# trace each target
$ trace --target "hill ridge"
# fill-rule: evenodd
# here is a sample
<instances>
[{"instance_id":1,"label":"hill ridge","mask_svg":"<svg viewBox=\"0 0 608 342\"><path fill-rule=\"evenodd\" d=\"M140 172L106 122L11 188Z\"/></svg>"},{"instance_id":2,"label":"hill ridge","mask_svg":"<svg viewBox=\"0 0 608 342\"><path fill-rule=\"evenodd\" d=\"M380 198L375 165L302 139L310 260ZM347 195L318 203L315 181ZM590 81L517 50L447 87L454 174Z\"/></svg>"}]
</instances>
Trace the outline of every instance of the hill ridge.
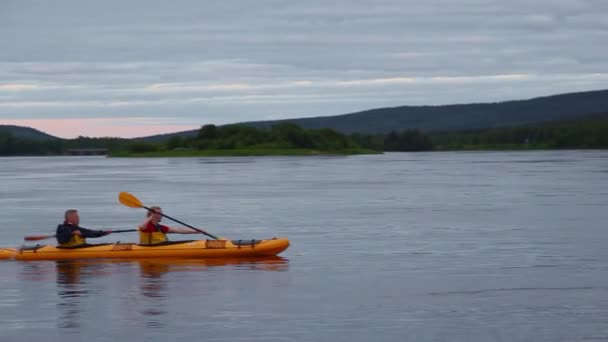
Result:
<instances>
[{"instance_id":1,"label":"hill ridge","mask_svg":"<svg viewBox=\"0 0 608 342\"><path fill-rule=\"evenodd\" d=\"M350 113L327 116L319 116L272 120L248 121L235 123L261 128L269 128L273 125L284 122L290 122L307 129L330 128L343 133L377 134L410 129L417 129L423 132L437 132L481 129L539 123L580 118L595 114L608 112L608 89L565 93L524 99L495 102L480 102L440 105L428 105L414 106L408 105L368 109ZM17 137L25 137L33 139L60 139L53 136L29 127L6 125L0 125L0 133L8 132ZM199 129L136 138L132 140L158 141L175 136L195 136Z\"/></svg>"}]
</instances>

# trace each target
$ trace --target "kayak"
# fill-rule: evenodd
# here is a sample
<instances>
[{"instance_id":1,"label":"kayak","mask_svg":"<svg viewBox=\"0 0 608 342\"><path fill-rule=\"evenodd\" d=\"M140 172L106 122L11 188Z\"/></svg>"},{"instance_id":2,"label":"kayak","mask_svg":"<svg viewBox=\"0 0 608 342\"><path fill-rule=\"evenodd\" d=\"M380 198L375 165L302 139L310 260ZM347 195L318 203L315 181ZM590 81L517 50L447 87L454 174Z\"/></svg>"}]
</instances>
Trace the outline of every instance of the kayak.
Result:
<instances>
[{"instance_id":1,"label":"kayak","mask_svg":"<svg viewBox=\"0 0 608 342\"><path fill-rule=\"evenodd\" d=\"M0 248L0 259L25 260L59 260L82 259L129 259L152 258L230 258L272 256L278 255L289 247L289 240L285 238L274 238L262 240L204 240L176 241L155 246L147 246L130 243L112 243L92 245L76 248L64 248L48 245L25 246L18 248Z\"/></svg>"}]
</instances>

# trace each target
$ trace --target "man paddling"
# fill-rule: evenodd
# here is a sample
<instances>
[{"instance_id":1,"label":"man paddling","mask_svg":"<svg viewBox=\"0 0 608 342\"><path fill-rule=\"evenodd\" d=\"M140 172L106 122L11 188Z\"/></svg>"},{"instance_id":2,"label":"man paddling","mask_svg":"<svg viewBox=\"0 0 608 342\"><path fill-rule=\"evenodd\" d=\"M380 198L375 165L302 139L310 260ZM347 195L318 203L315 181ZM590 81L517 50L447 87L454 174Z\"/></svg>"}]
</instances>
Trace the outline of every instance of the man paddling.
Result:
<instances>
[{"instance_id":1,"label":"man paddling","mask_svg":"<svg viewBox=\"0 0 608 342\"><path fill-rule=\"evenodd\" d=\"M80 227L79 224L79 215L77 210L73 209L70 209L65 212L64 218L65 217L63 224L58 225L56 232L56 236L59 247L70 248L85 247L89 245L86 242L86 238L92 238L101 237L110 234L112 230L92 230Z\"/></svg>"}]
</instances>

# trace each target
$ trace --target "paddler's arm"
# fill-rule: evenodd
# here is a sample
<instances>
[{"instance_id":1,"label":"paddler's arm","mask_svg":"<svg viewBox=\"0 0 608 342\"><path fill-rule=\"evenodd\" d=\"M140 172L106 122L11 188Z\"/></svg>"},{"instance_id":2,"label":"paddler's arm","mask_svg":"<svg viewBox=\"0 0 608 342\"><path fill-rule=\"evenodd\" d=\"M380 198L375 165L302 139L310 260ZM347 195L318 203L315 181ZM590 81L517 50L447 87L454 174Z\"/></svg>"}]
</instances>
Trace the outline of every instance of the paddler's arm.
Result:
<instances>
[{"instance_id":1,"label":"paddler's arm","mask_svg":"<svg viewBox=\"0 0 608 342\"><path fill-rule=\"evenodd\" d=\"M182 227L169 227L168 233L190 234L200 234L200 232L190 228Z\"/></svg>"},{"instance_id":2,"label":"paddler's arm","mask_svg":"<svg viewBox=\"0 0 608 342\"><path fill-rule=\"evenodd\" d=\"M76 234L82 236L80 237L91 238L101 237L109 234L113 231L109 230L94 230L78 227L78 231L80 231L80 234Z\"/></svg>"}]
</instances>

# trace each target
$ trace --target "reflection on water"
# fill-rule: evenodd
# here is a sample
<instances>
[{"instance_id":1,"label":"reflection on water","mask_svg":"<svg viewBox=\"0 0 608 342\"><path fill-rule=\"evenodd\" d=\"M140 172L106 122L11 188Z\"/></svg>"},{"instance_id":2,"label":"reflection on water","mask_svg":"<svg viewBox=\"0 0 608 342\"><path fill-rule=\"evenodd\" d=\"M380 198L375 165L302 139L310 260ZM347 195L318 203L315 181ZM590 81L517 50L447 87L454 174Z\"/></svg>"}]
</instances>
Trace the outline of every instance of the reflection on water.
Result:
<instances>
[{"instance_id":1,"label":"reflection on water","mask_svg":"<svg viewBox=\"0 0 608 342\"><path fill-rule=\"evenodd\" d=\"M81 301L86 299L88 292L84 285L83 287L81 273L88 274L86 268L95 265L86 264L75 261L56 261L58 293L60 300L57 305L60 315L58 323L58 327L71 329L80 327L80 321Z\"/></svg>"},{"instance_id":2,"label":"reflection on water","mask_svg":"<svg viewBox=\"0 0 608 342\"><path fill-rule=\"evenodd\" d=\"M88 310L98 300L89 298L97 296L114 296L116 293L105 293L102 286L98 284L105 278L124 273L131 275L137 273L136 286L137 310L143 319L143 325L147 328L163 328L167 319L169 305L167 301L171 296L168 284L179 277L178 273L185 272L204 272L212 268L227 268L237 270L277 271L286 271L288 267L288 259L278 257L268 257L237 259L226 259L218 258L202 260L165 259L119 260L67 260L55 262L57 291L59 299L57 303L58 313L57 327L67 329L76 329L82 327L81 317L84 311ZM43 281L46 273L45 263L25 262L21 279L32 281ZM171 273L178 276L171 277Z\"/></svg>"},{"instance_id":3,"label":"reflection on water","mask_svg":"<svg viewBox=\"0 0 608 342\"><path fill-rule=\"evenodd\" d=\"M47 280L54 272L48 267L48 263L43 262L41 263L35 262L33 263L24 263L23 267L19 273L19 279L24 281L43 282Z\"/></svg>"},{"instance_id":4,"label":"reflection on water","mask_svg":"<svg viewBox=\"0 0 608 342\"><path fill-rule=\"evenodd\" d=\"M138 341L370 341L563 341L608 340L606 321L608 314L608 236L607 151L560 151L556 152L454 153L398 153L340 158L260 158L246 159L150 158L136 161L117 158L2 158L0 202L4 210L0 247L17 246L25 235L52 233L50 224L66 207L79 206L90 226L131 227L143 214L115 203L117 192L127 190L170 211L172 215L232 238L286 236L294 243L285 254L290 260L259 262L153 260L70 263L0 261L0 341L113 341L118 337ZM119 236L109 235L98 242L114 242Z\"/></svg>"},{"instance_id":5,"label":"reflection on water","mask_svg":"<svg viewBox=\"0 0 608 342\"><path fill-rule=\"evenodd\" d=\"M169 272L179 272L200 271L210 267L220 267L225 266L234 269L242 269L266 271L286 271L288 268L288 259L278 256L266 256L262 257L236 258L220 258L198 259L170 259L165 258L151 259L144 259L133 261L139 263L141 270L150 268L157 271L164 270L164 273Z\"/></svg>"},{"instance_id":6,"label":"reflection on water","mask_svg":"<svg viewBox=\"0 0 608 342\"><path fill-rule=\"evenodd\" d=\"M144 301L145 305L142 312L146 320L145 324L146 328L163 328L163 316L167 313L166 310L167 305L164 302L168 295L167 282L162 276L171 271L171 265L168 263L160 263L148 261L139 261L140 277L140 287L142 296L147 300Z\"/></svg>"},{"instance_id":7,"label":"reflection on water","mask_svg":"<svg viewBox=\"0 0 608 342\"><path fill-rule=\"evenodd\" d=\"M168 306L166 302L171 294L168 288L168 283L165 276L169 273L184 272L197 272L204 271L210 267L217 267L228 266L232 268L238 269L274 271L282 271L286 270L288 265L286 258L278 257L270 257L239 259L216 258L210 259L144 259L135 261L139 267L140 275L139 279L140 283L141 294L144 298L144 307L141 313L146 317L145 324L146 328L164 328Z\"/></svg>"}]
</instances>

